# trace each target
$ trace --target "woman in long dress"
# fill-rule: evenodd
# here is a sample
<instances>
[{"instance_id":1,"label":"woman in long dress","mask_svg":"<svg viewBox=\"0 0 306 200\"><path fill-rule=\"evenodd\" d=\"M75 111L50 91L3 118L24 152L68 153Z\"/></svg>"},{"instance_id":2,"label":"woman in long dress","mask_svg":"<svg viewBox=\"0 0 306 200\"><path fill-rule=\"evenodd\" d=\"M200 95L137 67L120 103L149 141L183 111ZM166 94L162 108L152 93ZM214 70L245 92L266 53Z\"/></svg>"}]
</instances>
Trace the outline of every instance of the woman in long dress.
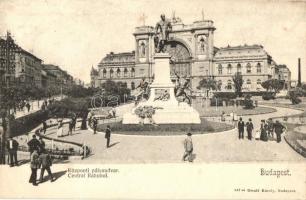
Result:
<instances>
[{"instance_id":1,"label":"woman in long dress","mask_svg":"<svg viewBox=\"0 0 306 200\"><path fill-rule=\"evenodd\" d=\"M261 120L261 125L260 129L261 131L260 140L264 141L268 141L268 137L267 133L268 129L267 131L268 127L268 126L265 121L266 120Z\"/></svg>"},{"instance_id":2,"label":"woman in long dress","mask_svg":"<svg viewBox=\"0 0 306 200\"><path fill-rule=\"evenodd\" d=\"M62 120L58 120L58 126L57 133L57 137L62 137L63 135L63 127Z\"/></svg>"}]
</instances>

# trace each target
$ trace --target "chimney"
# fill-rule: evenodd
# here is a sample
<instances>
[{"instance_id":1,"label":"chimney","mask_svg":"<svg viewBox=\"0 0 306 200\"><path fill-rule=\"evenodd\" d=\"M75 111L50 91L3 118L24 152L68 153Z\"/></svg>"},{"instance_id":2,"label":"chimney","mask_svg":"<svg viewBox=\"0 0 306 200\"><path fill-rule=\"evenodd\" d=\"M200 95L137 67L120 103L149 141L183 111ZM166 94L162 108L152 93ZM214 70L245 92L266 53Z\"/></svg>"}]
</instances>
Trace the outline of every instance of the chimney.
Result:
<instances>
[{"instance_id":1,"label":"chimney","mask_svg":"<svg viewBox=\"0 0 306 200\"><path fill-rule=\"evenodd\" d=\"M301 87L301 60L302 59L298 58L298 85L296 86Z\"/></svg>"}]
</instances>

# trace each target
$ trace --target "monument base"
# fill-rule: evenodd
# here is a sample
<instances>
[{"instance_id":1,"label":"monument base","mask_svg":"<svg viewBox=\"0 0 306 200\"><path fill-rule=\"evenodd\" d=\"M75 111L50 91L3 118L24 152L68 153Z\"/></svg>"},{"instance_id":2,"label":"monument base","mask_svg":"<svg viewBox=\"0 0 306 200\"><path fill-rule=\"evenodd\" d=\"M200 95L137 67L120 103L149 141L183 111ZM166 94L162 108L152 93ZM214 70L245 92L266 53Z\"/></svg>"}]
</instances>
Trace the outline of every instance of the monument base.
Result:
<instances>
[{"instance_id":1,"label":"monument base","mask_svg":"<svg viewBox=\"0 0 306 200\"><path fill-rule=\"evenodd\" d=\"M198 112L193 108L186 103L184 102L173 104L173 102L171 102L156 100L158 101L150 102L148 101L139 103L137 107L133 109L131 113L127 113L123 115L123 119L122 123L125 124L137 124L141 123L148 124L153 123L151 122L158 124L200 124L201 122ZM152 117L152 122L150 119L146 118L143 120L138 116L135 114L135 110L141 106L150 106L160 108L155 110L155 114Z\"/></svg>"},{"instance_id":2,"label":"monument base","mask_svg":"<svg viewBox=\"0 0 306 200\"><path fill-rule=\"evenodd\" d=\"M170 77L170 68L169 63L170 57L168 53L156 53L154 57L155 64L154 65L154 82L150 86L150 95L149 99L145 102L141 102L129 113L123 114L123 124L137 124L142 123L149 124L147 123L166 124L200 124L201 122L198 112L188 104L184 102L179 103L176 98L174 92L175 85L171 82ZM135 113L135 109L145 106L151 106L156 109L154 114L153 114L151 119L148 118L142 119Z\"/></svg>"}]
</instances>

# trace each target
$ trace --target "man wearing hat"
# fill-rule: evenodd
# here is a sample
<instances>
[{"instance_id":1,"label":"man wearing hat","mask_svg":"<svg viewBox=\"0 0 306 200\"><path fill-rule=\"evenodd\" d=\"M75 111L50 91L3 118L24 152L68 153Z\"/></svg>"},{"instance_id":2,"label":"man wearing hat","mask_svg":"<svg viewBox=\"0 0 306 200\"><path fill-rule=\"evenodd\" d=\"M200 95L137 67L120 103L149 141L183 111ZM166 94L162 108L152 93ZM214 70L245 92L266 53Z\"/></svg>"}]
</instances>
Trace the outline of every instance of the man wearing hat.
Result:
<instances>
[{"instance_id":1,"label":"man wearing hat","mask_svg":"<svg viewBox=\"0 0 306 200\"><path fill-rule=\"evenodd\" d=\"M18 146L19 146L18 142L14 139L13 138L11 135L8 140L6 145L8 150L9 156L10 166L12 167L15 166L13 165L18 166L17 155Z\"/></svg>"},{"instance_id":2,"label":"man wearing hat","mask_svg":"<svg viewBox=\"0 0 306 200\"><path fill-rule=\"evenodd\" d=\"M284 131L285 129L286 131L286 127L284 127L277 119L276 122L274 125L274 130L276 134L277 138L277 143L280 143L281 141L281 135Z\"/></svg>"},{"instance_id":3,"label":"man wearing hat","mask_svg":"<svg viewBox=\"0 0 306 200\"><path fill-rule=\"evenodd\" d=\"M244 129L245 125L244 122L240 116L238 124L238 129L239 139L244 139Z\"/></svg>"},{"instance_id":4,"label":"man wearing hat","mask_svg":"<svg viewBox=\"0 0 306 200\"><path fill-rule=\"evenodd\" d=\"M187 161L186 160L187 157L189 162L190 162L194 161L192 159L193 145L191 136L193 135L191 133L187 133L187 137L184 141L184 146L185 152L183 156L183 161Z\"/></svg>"}]
</instances>

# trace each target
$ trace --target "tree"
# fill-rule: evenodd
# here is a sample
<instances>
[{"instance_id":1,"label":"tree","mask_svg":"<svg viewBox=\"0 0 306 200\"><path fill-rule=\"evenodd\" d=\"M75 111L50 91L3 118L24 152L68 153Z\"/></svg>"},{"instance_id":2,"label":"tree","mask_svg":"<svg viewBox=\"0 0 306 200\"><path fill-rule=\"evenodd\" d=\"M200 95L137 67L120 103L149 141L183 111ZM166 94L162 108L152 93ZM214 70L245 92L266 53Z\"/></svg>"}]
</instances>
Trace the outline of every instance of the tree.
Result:
<instances>
[{"instance_id":1,"label":"tree","mask_svg":"<svg viewBox=\"0 0 306 200\"><path fill-rule=\"evenodd\" d=\"M285 82L286 81L275 79L270 79L268 80L267 80L261 83L262 87L268 91L272 91L276 93L277 93L282 89L284 88Z\"/></svg>"},{"instance_id":2,"label":"tree","mask_svg":"<svg viewBox=\"0 0 306 200\"><path fill-rule=\"evenodd\" d=\"M109 80L102 84L102 88L104 92L103 96L107 98L105 102L115 101L113 100L115 99L111 97L118 97L119 102L124 102L125 96L126 95L130 96L130 90L127 86L127 83L125 82L116 82Z\"/></svg>"},{"instance_id":3,"label":"tree","mask_svg":"<svg viewBox=\"0 0 306 200\"><path fill-rule=\"evenodd\" d=\"M288 94L289 98L291 101L293 105L298 104L301 102L301 99L298 97L302 95L298 92L300 91L292 90L294 91L290 91Z\"/></svg>"},{"instance_id":4,"label":"tree","mask_svg":"<svg viewBox=\"0 0 306 200\"><path fill-rule=\"evenodd\" d=\"M242 95L242 91L243 79L241 74L239 73L234 73L236 74L232 77L233 83L234 81L235 92L240 98Z\"/></svg>"},{"instance_id":5,"label":"tree","mask_svg":"<svg viewBox=\"0 0 306 200\"><path fill-rule=\"evenodd\" d=\"M220 84L217 84L217 81L213 79L208 78L210 79L203 78L205 79L203 79L200 81L198 87L197 85L197 89L200 89L205 88L209 90L220 90Z\"/></svg>"}]
</instances>

